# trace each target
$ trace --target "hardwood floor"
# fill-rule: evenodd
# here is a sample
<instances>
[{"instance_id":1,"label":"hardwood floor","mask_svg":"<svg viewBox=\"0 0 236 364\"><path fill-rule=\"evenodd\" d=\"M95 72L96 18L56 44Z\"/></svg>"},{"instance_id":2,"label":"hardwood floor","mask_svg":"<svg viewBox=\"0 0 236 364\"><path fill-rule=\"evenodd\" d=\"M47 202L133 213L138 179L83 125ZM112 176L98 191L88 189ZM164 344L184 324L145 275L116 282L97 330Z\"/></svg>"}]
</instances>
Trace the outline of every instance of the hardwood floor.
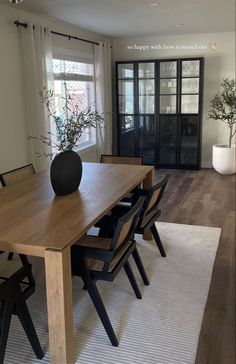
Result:
<instances>
[{"instance_id":1,"label":"hardwood floor","mask_svg":"<svg viewBox=\"0 0 236 364\"><path fill-rule=\"evenodd\" d=\"M168 222L209 226L216 226L222 228L222 233L214 267L212 279L202 325L199 342L196 360L196 364L235 364L235 270L235 176L223 176L218 174L213 170L204 169L199 171L167 170L157 170L155 176L156 180L160 174L169 173L170 179L162 203L162 214L159 220Z\"/></svg>"}]
</instances>

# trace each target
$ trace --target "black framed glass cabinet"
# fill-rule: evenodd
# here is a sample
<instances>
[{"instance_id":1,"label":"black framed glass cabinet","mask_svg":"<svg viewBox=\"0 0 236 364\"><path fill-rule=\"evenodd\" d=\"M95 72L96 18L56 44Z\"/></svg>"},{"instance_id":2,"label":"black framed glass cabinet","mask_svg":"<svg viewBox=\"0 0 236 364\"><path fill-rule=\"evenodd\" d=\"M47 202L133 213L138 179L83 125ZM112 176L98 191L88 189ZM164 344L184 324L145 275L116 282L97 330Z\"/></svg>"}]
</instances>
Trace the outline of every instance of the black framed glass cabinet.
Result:
<instances>
[{"instance_id":1,"label":"black framed glass cabinet","mask_svg":"<svg viewBox=\"0 0 236 364\"><path fill-rule=\"evenodd\" d=\"M158 167L175 168L191 168L196 169L200 168L201 146L201 125L203 90L203 58L188 58L182 59L161 60L122 62L116 62L117 94L118 147L119 155L130 156L143 156L145 164L152 164Z\"/></svg>"}]
</instances>

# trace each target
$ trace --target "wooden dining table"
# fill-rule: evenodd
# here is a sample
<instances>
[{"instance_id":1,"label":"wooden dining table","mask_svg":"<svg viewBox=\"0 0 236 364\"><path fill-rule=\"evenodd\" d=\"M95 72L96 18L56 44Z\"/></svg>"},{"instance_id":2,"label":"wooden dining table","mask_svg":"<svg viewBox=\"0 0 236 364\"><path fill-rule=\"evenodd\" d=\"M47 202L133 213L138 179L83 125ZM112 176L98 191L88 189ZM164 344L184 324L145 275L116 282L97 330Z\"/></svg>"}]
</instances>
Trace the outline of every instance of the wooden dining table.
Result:
<instances>
[{"instance_id":1,"label":"wooden dining table","mask_svg":"<svg viewBox=\"0 0 236 364\"><path fill-rule=\"evenodd\" d=\"M31 256L43 257L45 262L47 300L50 356L52 363L70 364L75 362L74 350L72 310L72 283L70 253L72 245L82 236L103 216L137 185L142 182L145 189L151 187L153 182L153 166L145 166L123 165L91 163L83 163L83 172L81 184L76 192L66 196L55 196L50 183L49 171L42 172L14 185L0 189L0 251L4 251L25 254Z\"/></svg>"}]
</instances>

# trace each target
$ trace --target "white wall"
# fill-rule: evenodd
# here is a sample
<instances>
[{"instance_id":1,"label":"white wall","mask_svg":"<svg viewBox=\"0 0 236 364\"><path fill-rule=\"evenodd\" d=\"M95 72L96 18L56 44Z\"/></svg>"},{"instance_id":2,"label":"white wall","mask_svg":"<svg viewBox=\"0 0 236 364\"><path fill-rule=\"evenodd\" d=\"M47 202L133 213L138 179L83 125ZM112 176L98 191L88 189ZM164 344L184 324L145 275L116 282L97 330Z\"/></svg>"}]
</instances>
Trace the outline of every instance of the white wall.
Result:
<instances>
[{"instance_id":1,"label":"white wall","mask_svg":"<svg viewBox=\"0 0 236 364\"><path fill-rule=\"evenodd\" d=\"M217 121L208 120L207 116L209 107L209 103L219 89L220 82L224 78L235 78L235 36L234 32L228 32L226 33L216 33L193 35L171 36L136 38L117 39L113 41L113 60L116 61L151 59L201 56L205 58L204 93L203 123L202 138L202 167L212 167L211 159L212 144L219 143L228 143L228 129L226 125ZM197 49L176 49L176 47L181 45L186 46L193 46ZM216 51L208 48L209 43L216 43ZM137 49L137 46L145 46L146 48ZM168 46L172 49L167 49Z\"/></svg>"},{"instance_id":2,"label":"white wall","mask_svg":"<svg viewBox=\"0 0 236 364\"><path fill-rule=\"evenodd\" d=\"M17 27L13 24L16 19L25 22L30 21L34 23L37 22L43 25L48 26L53 30L66 33L90 40L105 40L101 36L92 32L76 27L64 23L51 18L41 17L7 6L0 5L0 173L9 170L16 168L29 162L27 152L27 147L28 141L26 133L23 97L24 87L23 81L21 75L21 57ZM75 40L70 40L57 36L53 36L53 46L70 49L77 50L88 53L93 52L93 45ZM84 161L96 161L96 150L93 150L86 154L81 155Z\"/></svg>"}]
</instances>

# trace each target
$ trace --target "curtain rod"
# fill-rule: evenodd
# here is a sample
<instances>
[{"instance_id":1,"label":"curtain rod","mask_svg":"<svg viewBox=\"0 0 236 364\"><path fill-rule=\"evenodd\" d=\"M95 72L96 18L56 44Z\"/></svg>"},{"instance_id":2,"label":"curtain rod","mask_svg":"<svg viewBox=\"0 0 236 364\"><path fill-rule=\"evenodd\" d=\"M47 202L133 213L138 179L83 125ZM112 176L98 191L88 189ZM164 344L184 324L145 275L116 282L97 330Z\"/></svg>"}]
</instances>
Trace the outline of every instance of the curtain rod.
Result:
<instances>
[{"instance_id":1,"label":"curtain rod","mask_svg":"<svg viewBox=\"0 0 236 364\"><path fill-rule=\"evenodd\" d=\"M99 45L99 43L97 42L88 40L74 36L72 36L68 34L63 33L54 31L49 31L53 34L64 37L68 38L69 40L73 39L85 42L92 44ZM28 24L27 23L23 23L17 20L17 21L14 22L14 23L17 27L21 26L27 28L28 26Z\"/></svg>"}]
</instances>

